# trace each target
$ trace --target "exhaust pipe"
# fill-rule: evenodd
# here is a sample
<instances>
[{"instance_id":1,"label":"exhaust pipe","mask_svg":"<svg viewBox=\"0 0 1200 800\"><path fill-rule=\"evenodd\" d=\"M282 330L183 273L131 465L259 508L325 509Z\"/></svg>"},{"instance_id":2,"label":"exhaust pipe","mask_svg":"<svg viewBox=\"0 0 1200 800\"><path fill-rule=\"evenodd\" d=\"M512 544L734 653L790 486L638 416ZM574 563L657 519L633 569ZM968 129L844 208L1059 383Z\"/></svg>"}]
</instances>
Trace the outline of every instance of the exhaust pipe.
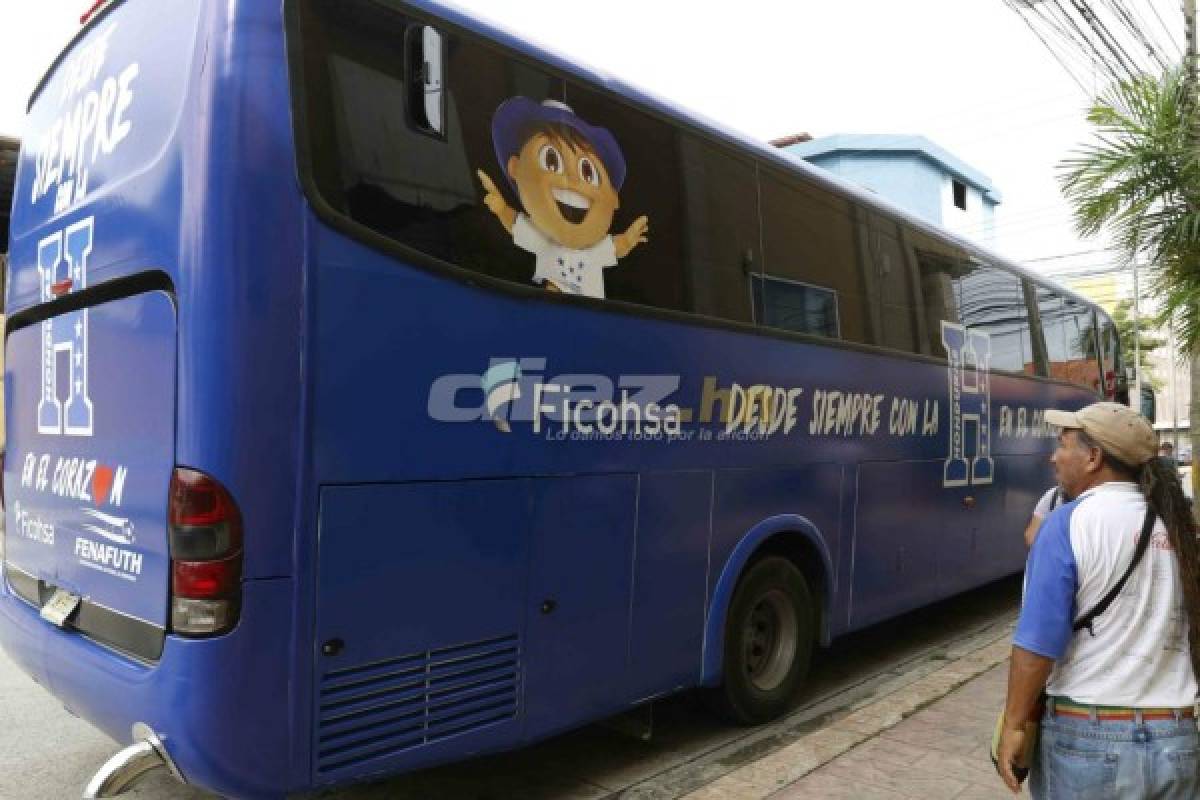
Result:
<instances>
[{"instance_id":1,"label":"exhaust pipe","mask_svg":"<svg viewBox=\"0 0 1200 800\"><path fill-rule=\"evenodd\" d=\"M89 782L83 794L84 800L115 797L129 790L148 773L156 769L165 768L181 783L186 783L159 738L149 727L142 723L138 723L133 726L134 743L117 753L105 763Z\"/></svg>"}]
</instances>

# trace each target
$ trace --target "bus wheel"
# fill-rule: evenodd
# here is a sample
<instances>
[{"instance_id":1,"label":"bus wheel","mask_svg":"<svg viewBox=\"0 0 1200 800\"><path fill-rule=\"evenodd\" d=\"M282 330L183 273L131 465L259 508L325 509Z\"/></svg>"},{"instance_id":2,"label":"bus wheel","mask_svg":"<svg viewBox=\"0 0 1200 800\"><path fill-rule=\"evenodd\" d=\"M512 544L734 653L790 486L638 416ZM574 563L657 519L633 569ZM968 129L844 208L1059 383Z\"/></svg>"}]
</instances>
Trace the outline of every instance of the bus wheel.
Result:
<instances>
[{"instance_id":1,"label":"bus wheel","mask_svg":"<svg viewBox=\"0 0 1200 800\"><path fill-rule=\"evenodd\" d=\"M749 725L764 723L780 716L790 709L808 672L815 640L815 617L811 593L801 572L786 558L771 556L754 563L741 578L734 592L725 624L724 681L714 698L719 711L735 723Z\"/></svg>"}]
</instances>

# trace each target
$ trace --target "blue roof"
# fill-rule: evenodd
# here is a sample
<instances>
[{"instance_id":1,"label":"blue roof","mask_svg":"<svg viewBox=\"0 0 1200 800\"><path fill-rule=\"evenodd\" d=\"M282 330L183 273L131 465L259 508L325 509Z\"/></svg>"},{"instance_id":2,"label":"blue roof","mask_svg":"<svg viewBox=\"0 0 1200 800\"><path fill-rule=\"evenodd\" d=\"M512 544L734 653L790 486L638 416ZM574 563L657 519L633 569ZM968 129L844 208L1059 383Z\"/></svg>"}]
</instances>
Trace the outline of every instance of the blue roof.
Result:
<instances>
[{"instance_id":1,"label":"blue roof","mask_svg":"<svg viewBox=\"0 0 1200 800\"><path fill-rule=\"evenodd\" d=\"M989 177L952 154L924 136L915 135L867 134L836 134L792 145L784 149L791 153L806 158L841 152L867 152L914 153L932 162L983 192L996 203L1001 203L1001 196Z\"/></svg>"}]
</instances>

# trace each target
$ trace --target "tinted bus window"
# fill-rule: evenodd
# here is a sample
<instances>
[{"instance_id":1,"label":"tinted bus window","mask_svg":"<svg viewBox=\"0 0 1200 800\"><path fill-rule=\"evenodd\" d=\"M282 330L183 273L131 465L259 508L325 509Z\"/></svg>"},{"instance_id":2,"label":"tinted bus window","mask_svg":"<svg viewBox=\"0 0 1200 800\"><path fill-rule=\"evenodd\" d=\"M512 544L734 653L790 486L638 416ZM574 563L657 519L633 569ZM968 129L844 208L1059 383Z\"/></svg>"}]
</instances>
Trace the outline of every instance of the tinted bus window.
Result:
<instances>
[{"instance_id":1,"label":"tinted bus window","mask_svg":"<svg viewBox=\"0 0 1200 800\"><path fill-rule=\"evenodd\" d=\"M606 146L603 135L598 133L594 156L582 151L575 157L587 172L586 159L593 159L597 171L603 170L606 159L619 163L625 175L621 181L615 167L606 175L595 175L597 194L602 201L608 183L615 191L610 198L615 205L609 226L595 230L594 236L610 235L616 242L617 264L604 270L606 297L657 307L683 310L686 306L682 248L684 219L680 189L679 136L675 127L577 83L569 83L566 90L567 104L586 125L602 126L612 138ZM579 226L590 227L597 202ZM632 249L623 253L623 239ZM556 205L564 206L561 196Z\"/></svg>"},{"instance_id":2,"label":"tinted bus window","mask_svg":"<svg viewBox=\"0 0 1200 800\"><path fill-rule=\"evenodd\" d=\"M324 200L356 222L434 258L515 283L599 299L609 297L666 308L684 309L677 139L674 129L582 87L572 86L463 37L432 33L425 24L377 7L321 3L326 49L310 48L307 73L314 170ZM412 86L428 79L425 69L405 65L428 63L430 53L416 59L406 49L436 47L440 64L436 104Z\"/></svg>"},{"instance_id":3,"label":"tinted bus window","mask_svg":"<svg viewBox=\"0 0 1200 800\"><path fill-rule=\"evenodd\" d=\"M839 329L836 292L829 289L767 276L753 275L752 282L755 304L755 317L765 326L832 338L839 338Z\"/></svg>"},{"instance_id":4,"label":"tinted bus window","mask_svg":"<svg viewBox=\"0 0 1200 800\"><path fill-rule=\"evenodd\" d=\"M878 332L876 344L907 352L922 352L917 342L918 320L914 306L913 287L915 282L906 251L900 240L900 228L894 221L882 215L861 209L859 214L868 218L867 226L859 228L866 240L864 249L871 266L870 278L874 281L871 291L879 316L875 327Z\"/></svg>"},{"instance_id":5,"label":"tinted bus window","mask_svg":"<svg viewBox=\"0 0 1200 800\"><path fill-rule=\"evenodd\" d=\"M766 310L776 305L788 306L796 301L794 291L781 289L781 282L789 281L822 290L832 295L836 303L840 339L869 343L865 282L862 263L857 255L849 202L808 185L799 179L763 169L760 173L764 259L764 277L778 279L762 281L763 295L755 304ZM781 307L780 313L786 315L788 309Z\"/></svg>"},{"instance_id":6,"label":"tinted bus window","mask_svg":"<svg viewBox=\"0 0 1200 800\"><path fill-rule=\"evenodd\" d=\"M1117 358L1119 347L1119 337L1117 329L1112 320L1105 314L1097 314L1099 321L1102 379L1106 398L1111 399L1115 398L1117 383Z\"/></svg>"},{"instance_id":7,"label":"tinted bus window","mask_svg":"<svg viewBox=\"0 0 1200 800\"><path fill-rule=\"evenodd\" d=\"M743 322L752 322L750 277L761 265L757 176L754 162L734 156L731 152L685 133L681 138L683 199L687 221L685 229L686 262L689 270L687 279L692 309L698 313Z\"/></svg>"},{"instance_id":8,"label":"tinted bus window","mask_svg":"<svg viewBox=\"0 0 1200 800\"><path fill-rule=\"evenodd\" d=\"M925 321L926 334L930 355L946 358L946 351L942 341L941 322L961 323L961 298L956 282L971 269L971 264L965 252L949 244L937 241L920 232L909 230L908 235L912 242L913 253L917 266L920 290L919 297Z\"/></svg>"},{"instance_id":9,"label":"tinted bus window","mask_svg":"<svg viewBox=\"0 0 1200 800\"><path fill-rule=\"evenodd\" d=\"M991 368L1035 375L1029 323L1020 279L1012 273L988 265L972 265L966 273L954 280L960 300L961 320L965 328L988 334L991 344Z\"/></svg>"},{"instance_id":10,"label":"tinted bus window","mask_svg":"<svg viewBox=\"0 0 1200 800\"><path fill-rule=\"evenodd\" d=\"M1039 311L1045 339L1050 377L1094 388L1098 385L1098 365L1089 308L1046 287L1038 287Z\"/></svg>"}]
</instances>

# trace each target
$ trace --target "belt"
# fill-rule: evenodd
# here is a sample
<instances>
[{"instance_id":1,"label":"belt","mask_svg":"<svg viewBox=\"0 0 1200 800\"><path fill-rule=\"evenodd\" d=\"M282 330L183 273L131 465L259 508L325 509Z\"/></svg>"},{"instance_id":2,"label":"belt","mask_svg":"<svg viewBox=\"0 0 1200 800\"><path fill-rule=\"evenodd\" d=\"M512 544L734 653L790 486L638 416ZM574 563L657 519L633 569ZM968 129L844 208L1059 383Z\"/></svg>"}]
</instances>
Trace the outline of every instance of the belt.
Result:
<instances>
[{"instance_id":1,"label":"belt","mask_svg":"<svg viewBox=\"0 0 1200 800\"><path fill-rule=\"evenodd\" d=\"M1047 703L1052 714L1059 716L1090 719L1094 718L1105 721L1133 721L1140 715L1142 720L1174 720L1195 718L1195 707L1171 708L1164 707L1142 708L1085 705L1059 699L1052 699Z\"/></svg>"}]
</instances>

